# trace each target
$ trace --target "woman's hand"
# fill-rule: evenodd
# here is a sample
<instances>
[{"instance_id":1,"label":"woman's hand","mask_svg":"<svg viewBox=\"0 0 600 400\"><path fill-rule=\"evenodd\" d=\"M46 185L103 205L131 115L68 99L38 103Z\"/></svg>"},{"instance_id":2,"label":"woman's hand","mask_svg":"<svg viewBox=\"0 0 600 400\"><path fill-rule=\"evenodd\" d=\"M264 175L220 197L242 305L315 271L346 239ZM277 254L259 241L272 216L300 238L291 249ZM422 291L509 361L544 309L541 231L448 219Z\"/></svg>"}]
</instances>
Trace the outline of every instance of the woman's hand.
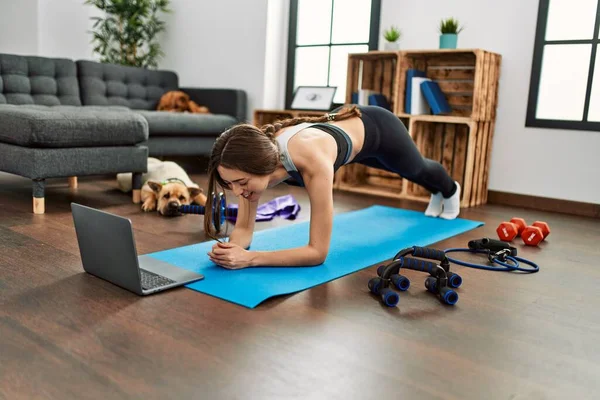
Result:
<instances>
[{"instance_id":1,"label":"woman's hand","mask_svg":"<svg viewBox=\"0 0 600 400\"><path fill-rule=\"evenodd\" d=\"M208 252L209 259L218 265L228 269L240 269L251 266L252 262L252 253L236 244L228 242L217 242L209 253Z\"/></svg>"}]
</instances>

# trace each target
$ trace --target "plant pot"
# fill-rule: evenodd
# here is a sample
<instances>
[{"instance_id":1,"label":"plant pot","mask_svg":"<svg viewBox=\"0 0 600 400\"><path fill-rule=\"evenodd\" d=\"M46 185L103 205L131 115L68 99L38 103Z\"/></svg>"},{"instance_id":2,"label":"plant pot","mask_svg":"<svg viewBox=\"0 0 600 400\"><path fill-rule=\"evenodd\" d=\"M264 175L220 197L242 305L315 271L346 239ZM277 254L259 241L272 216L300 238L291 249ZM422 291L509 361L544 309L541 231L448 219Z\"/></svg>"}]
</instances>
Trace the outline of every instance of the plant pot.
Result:
<instances>
[{"instance_id":1,"label":"plant pot","mask_svg":"<svg viewBox=\"0 0 600 400\"><path fill-rule=\"evenodd\" d=\"M390 42L386 40L384 43L384 50L387 51L395 51L399 50L399 42Z\"/></svg>"},{"instance_id":2,"label":"plant pot","mask_svg":"<svg viewBox=\"0 0 600 400\"><path fill-rule=\"evenodd\" d=\"M440 35L439 44L439 48L442 49L456 49L457 47L457 34L442 34Z\"/></svg>"}]
</instances>

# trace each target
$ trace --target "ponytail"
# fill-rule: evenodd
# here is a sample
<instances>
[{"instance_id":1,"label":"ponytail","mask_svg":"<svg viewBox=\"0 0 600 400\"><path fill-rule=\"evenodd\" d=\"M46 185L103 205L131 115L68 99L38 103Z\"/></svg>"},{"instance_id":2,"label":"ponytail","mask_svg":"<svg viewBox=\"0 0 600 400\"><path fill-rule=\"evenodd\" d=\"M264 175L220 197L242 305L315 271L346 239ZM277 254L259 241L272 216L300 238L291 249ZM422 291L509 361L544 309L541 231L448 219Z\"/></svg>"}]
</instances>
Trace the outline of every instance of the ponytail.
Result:
<instances>
[{"instance_id":1,"label":"ponytail","mask_svg":"<svg viewBox=\"0 0 600 400\"><path fill-rule=\"evenodd\" d=\"M287 127L297 125L304 122L311 123L320 123L334 121L340 121L355 117L361 117L361 110L355 105L351 106L347 106L335 113L325 113L324 115L315 117L300 117L281 120L278 120L271 124L266 124L260 127L260 130L274 142L274 134L280 130Z\"/></svg>"}]
</instances>

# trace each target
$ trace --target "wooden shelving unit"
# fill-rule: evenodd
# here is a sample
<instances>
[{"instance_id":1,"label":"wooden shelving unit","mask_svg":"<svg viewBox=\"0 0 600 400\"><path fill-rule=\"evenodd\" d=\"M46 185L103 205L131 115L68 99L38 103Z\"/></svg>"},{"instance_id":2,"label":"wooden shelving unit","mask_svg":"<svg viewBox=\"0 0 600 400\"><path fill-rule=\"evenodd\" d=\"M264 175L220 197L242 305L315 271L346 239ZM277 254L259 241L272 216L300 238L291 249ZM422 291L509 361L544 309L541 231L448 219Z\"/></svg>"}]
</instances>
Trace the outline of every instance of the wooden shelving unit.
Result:
<instances>
[{"instance_id":1,"label":"wooden shelving unit","mask_svg":"<svg viewBox=\"0 0 600 400\"><path fill-rule=\"evenodd\" d=\"M439 161L462 186L461 207L471 207L487 203L488 173L495 122L501 55L480 49L451 50L414 50L394 52L380 51L349 55L346 103L351 103L352 93L360 89L370 89L383 94L390 104L394 113L403 121L417 146L424 156ZM339 169L335 176L334 188L352 192L429 202L429 193L419 186L388 172L356 164L350 164ZM405 113L406 71L411 68L418 68L426 71L426 76L437 81L452 108L450 115L414 115Z\"/></svg>"}]
</instances>

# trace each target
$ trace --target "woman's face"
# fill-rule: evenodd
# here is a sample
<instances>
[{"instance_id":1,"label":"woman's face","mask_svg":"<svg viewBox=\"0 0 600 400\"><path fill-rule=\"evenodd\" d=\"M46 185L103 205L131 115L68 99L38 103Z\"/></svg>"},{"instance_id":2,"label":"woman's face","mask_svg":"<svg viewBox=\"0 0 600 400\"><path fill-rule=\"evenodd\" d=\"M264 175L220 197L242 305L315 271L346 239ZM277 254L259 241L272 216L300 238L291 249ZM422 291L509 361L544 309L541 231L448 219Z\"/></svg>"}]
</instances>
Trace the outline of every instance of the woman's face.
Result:
<instances>
[{"instance_id":1,"label":"woman's face","mask_svg":"<svg viewBox=\"0 0 600 400\"><path fill-rule=\"evenodd\" d=\"M230 169L222 166L218 166L217 170L220 176L228 185L230 190L237 196L241 196L252 202L258 201L263 191L268 187L269 181L269 175L262 176L254 175L234 169Z\"/></svg>"}]
</instances>

